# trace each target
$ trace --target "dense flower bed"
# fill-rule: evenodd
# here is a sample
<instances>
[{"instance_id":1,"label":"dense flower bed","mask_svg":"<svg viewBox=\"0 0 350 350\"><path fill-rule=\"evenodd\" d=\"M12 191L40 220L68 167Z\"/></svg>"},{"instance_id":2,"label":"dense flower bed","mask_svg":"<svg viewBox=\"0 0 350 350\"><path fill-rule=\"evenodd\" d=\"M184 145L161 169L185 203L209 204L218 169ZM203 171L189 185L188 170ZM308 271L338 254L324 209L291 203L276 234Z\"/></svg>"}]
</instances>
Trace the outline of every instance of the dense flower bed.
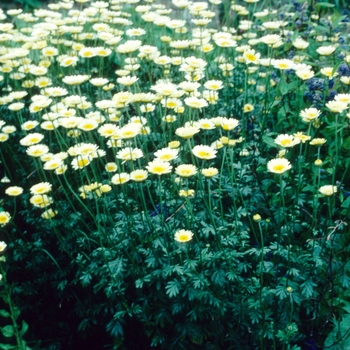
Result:
<instances>
[{"instance_id":1,"label":"dense flower bed","mask_svg":"<svg viewBox=\"0 0 350 350\"><path fill-rule=\"evenodd\" d=\"M1 280L3 349L75 349L85 347L120 349L309 349L350 347L349 242L350 92L349 15L328 2L290 1L276 7L275 1L248 0L237 2L224 0L192 1L112 0L108 1L64 0L27 13L18 8L0 12L0 172L2 196L0 218Z\"/></svg>"}]
</instances>

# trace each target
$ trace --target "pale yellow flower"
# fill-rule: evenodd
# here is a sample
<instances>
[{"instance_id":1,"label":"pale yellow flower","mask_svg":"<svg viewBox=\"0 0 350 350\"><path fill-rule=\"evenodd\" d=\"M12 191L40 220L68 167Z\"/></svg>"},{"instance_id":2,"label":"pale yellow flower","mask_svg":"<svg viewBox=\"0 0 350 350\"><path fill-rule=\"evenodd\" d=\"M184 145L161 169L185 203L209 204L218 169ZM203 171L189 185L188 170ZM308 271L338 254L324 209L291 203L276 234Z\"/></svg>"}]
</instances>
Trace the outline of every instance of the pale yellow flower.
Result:
<instances>
[{"instance_id":1,"label":"pale yellow flower","mask_svg":"<svg viewBox=\"0 0 350 350\"><path fill-rule=\"evenodd\" d=\"M189 190L180 190L179 192L179 196L182 197L188 197L190 198L195 196L195 190L191 189L187 189Z\"/></svg>"},{"instance_id":2,"label":"pale yellow flower","mask_svg":"<svg viewBox=\"0 0 350 350\"><path fill-rule=\"evenodd\" d=\"M34 205L36 207L44 208L48 206L53 202L52 198L45 194L43 195L33 195L30 199L30 203Z\"/></svg>"},{"instance_id":3,"label":"pale yellow flower","mask_svg":"<svg viewBox=\"0 0 350 350\"><path fill-rule=\"evenodd\" d=\"M191 164L182 164L178 166L177 166L175 170L175 173L180 176L183 177L190 177L197 174L197 167Z\"/></svg>"},{"instance_id":4,"label":"pale yellow flower","mask_svg":"<svg viewBox=\"0 0 350 350\"><path fill-rule=\"evenodd\" d=\"M209 178L213 177L219 173L218 169L216 168L210 167L212 168L203 168L201 171L202 175L203 175L208 178Z\"/></svg>"},{"instance_id":5,"label":"pale yellow flower","mask_svg":"<svg viewBox=\"0 0 350 350\"><path fill-rule=\"evenodd\" d=\"M170 141L168 144L169 148L174 149L176 149L180 147L180 142L178 141Z\"/></svg>"},{"instance_id":6,"label":"pale yellow flower","mask_svg":"<svg viewBox=\"0 0 350 350\"><path fill-rule=\"evenodd\" d=\"M199 109L208 106L207 100L199 98L193 96L191 97L186 97L184 101L186 105L192 108Z\"/></svg>"},{"instance_id":7,"label":"pale yellow flower","mask_svg":"<svg viewBox=\"0 0 350 350\"><path fill-rule=\"evenodd\" d=\"M350 94L348 93L340 93L335 96L335 101L338 101L343 103L350 104Z\"/></svg>"},{"instance_id":8,"label":"pale yellow flower","mask_svg":"<svg viewBox=\"0 0 350 350\"><path fill-rule=\"evenodd\" d=\"M58 212L57 210L52 210L51 208L49 209L48 209L41 214L41 217L48 220L56 216Z\"/></svg>"},{"instance_id":9,"label":"pale yellow flower","mask_svg":"<svg viewBox=\"0 0 350 350\"><path fill-rule=\"evenodd\" d=\"M40 157L45 154L49 152L49 150L48 146L41 144L38 144L31 146L27 148L26 152L29 156L36 157Z\"/></svg>"},{"instance_id":10,"label":"pale yellow flower","mask_svg":"<svg viewBox=\"0 0 350 350\"><path fill-rule=\"evenodd\" d=\"M161 149L154 153L154 156L158 159L164 161L169 161L173 160L177 158L179 153L179 150L174 148L167 147L162 149Z\"/></svg>"},{"instance_id":11,"label":"pale yellow flower","mask_svg":"<svg viewBox=\"0 0 350 350\"><path fill-rule=\"evenodd\" d=\"M7 245L4 241L0 241L0 252L2 252L6 249ZM1 276L0 279L1 280L2 279L2 275L1 274L0 276Z\"/></svg>"},{"instance_id":12,"label":"pale yellow flower","mask_svg":"<svg viewBox=\"0 0 350 350\"><path fill-rule=\"evenodd\" d=\"M193 146L192 152L195 156L201 159L207 160L212 159L216 157L217 150L209 146L203 145L198 145L194 147Z\"/></svg>"},{"instance_id":13,"label":"pale yellow flower","mask_svg":"<svg viewBox=\"0 0 350 350\"><path fill-rule=\"evenodd\" d=\"M323 138L315 138L308 144L316 146L321 146L327 142L327 140Z\"/></svg>"},{"instance_id":14,"label":"pale yellow flower","mask_svg":"<svg viewBox=\"0 0 350 350\"><path fill-rule=\"evenodd\" d=\"M327 56L332 54L336 49L335 47L330 45L331 46L320 46L317 50L316 48L316 52L323 56Z\"/></svg>"},{"instance_id":15,"label":"pale yellow flower","mask_svg":"<svg viewBox=\"0 0 350 350\"><path fill-rule=\"evenodd\" d=\"M250 112L254 110L254 106L251 104L245 104L243 107L243 112L246 113Z\"/></svg>"},{"instance_id":16,"label":"pale yellow flower","mask_svg":"<svg viewBox=\"0 0 350 350\"><path fill-rule=\"evenodd\" d=\"M259 62L260 57L260 53L257 52L253 49L248 49L243 52L243 58L245 62L245 63L249 64L250 63L258 64Z\"/></svg>"},{"instance_id":17,"label":"pale yellow flower","mask_svg":"<svg viewBox=\"0 0 350 350\"><path fill-rule=\"evenodd\" d=\"M292 168L291 164L290 163L287 159L283 158L277 158L269 161L267 165L268 171L273 173L280 174L281 174L288 170Z\"/></svg>"},{"instance_id":18,"label":"pale yellow flower","mask_svg":"<svg viewBox=\"0 0 350 350\"><path fill-rule=\"evenodd\" d=\"M143 157L143 153L141 149L137 148L136 148L127 147L122 149L117 152L116 158L123 160L124 162L127 161L131 160L134 161L138 159Z\"/></svg>"},{"instance_id":19,"label":"pale yellow flower","mask_svg":"<svg viewBox=\"0 0 350 350\"><path fill-rule=\"evenodd\" d=\"M226 131L230 131L234 129L239 125L239 121L237 119L231 118L223 118L221 122L221 128Z\"/></svg>"},{"instance_id":20,"label":"pale yellow flower","mask_svg":"<svg viewBox=\"0 0 350 350\"><path fill-rule=\"evenodd\" d=\"M174 238L177 242L181 243L185 243L190 241L193 237L193 232L188 230L182 229L181 229L174 234Z\"/></svg>"},{"instance_id":21,"label":"pale yellow flower","mask_svg":"<svg viewBox=\"0 0 350 350\"><path fill-rule=\"evenodd\" d=\"M260 222L261 220L261 216L259 214L255 214L253 217L253 220L256 222Z\"/></svg>"},{"instance_id":22,"label":"pale yellow flower","mask_svg":"<svg viewBox=\"0 0 350 350\"><path fill-rule=\"evenodd\" d=\"M200 132L200 129L198 127L194 126L189 126L185 127L181 127L177 129L176 128L175 134L182 138L187 139L191 138L194 135L199 132Z\"/></svg>"},{"instance_id":23,"label":"pale yellow flower","mask_svg":"<svg viewBox=\"0 0 350 350\"><path fill-rule=\"evenodd\" d=\"M92 157L87 155L80 155L76 157L71 161L71 164L74 170L78 170L83 168L90 164Z\"/></svg>"},{"instance_id":24,"label":"pale yellow flower","mask_svg":"<svg viewBox=\"0 0 350 350\"><path fill-rule=\"evenodd\" d=\"M146 180L148 176L148 172L146 170L138 169L133 171L130 174L130 179L136 182L141 182Z\"/></svg>"},{"instance_id":25,"label":"pale yellow flower","mask_svg":"<svg viewBox=\"0 0 350 350\"><path fill-rule=\"evenodd\" d=\"M30 121L25 122L21 125L21 129L24 130L28 131L35 128L35 127L39 125L39 122L35 120L32 120Z\"/></svg>"},{"instance_id":26,"label":"pale yellow flower","mask_svg":"<svg viewBox=\"0 0 350 350\"><path fill-rule=\"evenodd\" d=\"M306 135L301 132L296 132L298 133L294 133L293 136L298 139L303 143L304 143L312 138L311 137L311 136Z\"/></svg>"},{"instance_id":27,"label":"pale yellow flower","mask_svg":"<svg viewBox=\"0 0 350 350\"><path fill-rule=\"evenodd\" d=\"M63 160L59 158L53 158L45 162L44 166L43 166L45 170L55 170L62 166L63 164Z\"/></svg>"},{"instance_id":28,"label":"pale yellow flower","mask_svg":"<svg viewBox=\"0 0 350 350\"><path fill-rule=\"evenodd\" d=\"M319 192L325 196L330 196L337 192L337 188L336 186L328 185L324 185L319 188Z\"/></svg>"},{"instance_id":29,"label":"pale yellow flower","mask_svg":"<svg viewBox=\"0 0 350 350\"><path fill-rule=\"evenodd\" d=\"M105 166L105 170L108 172L116 172L118 169L118 167L116 163L114 162L108 162Z\"/></svg>"},{"instance_id":30,"label":"pale yellow flower","mask_svg":"<svg viewBox=\"0 0 350 350\"><path fill-rule=\"evenodd\" d=\"M11 217L9 213L5 211L1 211L0 214L0 226L3 226L7 224L11 219Z\"/></svg>"},{"instance_id":31,"label":"pale yellow flower","mask_svg":"<svg viewBox=\"0 0 350 350\"><path fill-rule=\"evenodd\" d=\"M320 117L321 111L315 108L307 108L303 110L299 113L300 116L304 122L309 122L314 120Z\"/></svg>"},{"instance_id":32,"label":"pale yellow flower","mask_svg":"<svg viewBox=\"0 0 350 350\"><path fill-rule=\"evenodd\" d=\"M320 70L320 72L321 74L331 79L332 78L338 75L338 72L333 72L333 67L325 67Z\"/></svg>"},{"instance_id":33,"label":"pale yellow flower","mask_svg":"<svg viewBox=\"0 0 350 350\"><path fill-rule=\"evenodd\" d=\"M115 185L120 185L125 183L129 181L130 179L130 175L126 173L123 172L119 174L115 174L111 179L111 183Z\"/></svg>"},{"instance_id":34,"label":"pale yellow flower","mask_svg":"<svg viewBox=\"0 0 350 350\"><path fill-rule=\"evenodd\" d=\"M22 194L23 192L23 188L18 186L10 186L12 187L8 187L5 191L6 194L10 196L17 196Z\"/></svg>"},{"instance_id":35,"label":"pale yellow flower","mask_svg":"<svg viewBox=\"0 0 350 350\"><path fill-rule=\"evenodd\" d=\"M300 50L304 50L305 49L309 46L309 42L306 41L301 38L302 37L297 37L292 43L292 45L296 48Z\"/></svg>"},{"instance_id":36,"label":"pale yellow flower","mask_svg":"<svg viewBox=\"0 0 350 350\"><path fill-rule=\"evenodd\" d=\"M280 134L282 135L278 135L278 136L274 141L276 144L286 148L287 147L293 147L298 144L300 143L300 139L296 138L292 135L284 134Z\"/></svg>"},{"instance_id":37,"label":"pale yellow flower","mask_svg":"<svg viewBox=\"0 0 350 350\"><path fill-rule=\"evenodd\" d=\"M30 193L34 195L40 194L44 194L50 192L53 185L47 182L43 182L32 186L30 189Z\"/></svg>"},{"instance_id":38,"label":"pale yellow flower","mask_svg":"<svg viewBox=\"0 0 350 350\"><path fill-rule=\"evenodd\" d=\"M331 112L336 113L340 113L349 108L348 104L347 103L335 100L331 101L330 100L327 104L326 102L326 106Z\"/></svg>"},{"instance_id":39,"label":"pale yellow flower","mask_svg":"<svg viewBox=\"0 0 350 350\"><path fill-rule=\"evenodd\" d=\"M160 175L166 174L171 172L172 168L171 164L168 162L162 161L157 159L149 163L146 167L146 168L149 172L153 174Z\"/></svg>"},{"instance_id":40,"label":"pale yellow flower","mask_svg":"<svg viewBox=\"0 0 350 350\"><path fill-rule=\"evenodd\" d=\"M133 138L141 133L141 131L142 125L139 123L130 123L123 126L123 127L118 130L117 129L117 134L118 138L125 139L129 139Z\"/></svg>"}]
</instances>

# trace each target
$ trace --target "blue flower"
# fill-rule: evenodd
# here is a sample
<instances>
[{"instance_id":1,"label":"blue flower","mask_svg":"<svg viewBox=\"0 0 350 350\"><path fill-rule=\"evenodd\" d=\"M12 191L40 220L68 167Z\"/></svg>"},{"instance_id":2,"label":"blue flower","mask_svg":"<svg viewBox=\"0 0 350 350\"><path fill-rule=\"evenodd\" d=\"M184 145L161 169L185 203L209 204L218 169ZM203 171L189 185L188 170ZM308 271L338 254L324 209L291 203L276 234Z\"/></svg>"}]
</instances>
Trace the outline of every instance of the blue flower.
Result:
<instances>
[{"instance_id":1,"label":"blue flower","mask_svg":"<svg viewBox=\"0 0 350 350\"><path fill-rule=\"evenodd\" d=\"M334 79L330 79L328 82L328 86L330 89L334 87L335 81L334 83Z\"/></svg>"},{"instance_id":2,"label":"blue flower","mask_svg":"<svg viewBox=\"0 0 350 350\"><path fill-rule=\"evenodd\" d=\"M338 73L342 76L344 76L349 77L350 75L350 70L348 65L346 64L348 63L343 62L343 64L342 62L338 68Z\"/></svg>"},{"instance_id":3,"label":"blue flower","mask_svg":"<svg viewBox=\"0 0 350 350\"><path fill-rule=\"evenodd\" d=\"M325 85L324 83L324 79L318 78L312 77L314 78L309 79L307 82L308 87L310 91L319 90L321 91L324 90Z\"/></svg>"},{"instance_id":4,"label":"blue flower","mask_svg":"<svg viewBox=\"0 0 350 350\"><path fill-rule=\"evenodd\" d=\"M162 209L163 214L166 218L167 214L168 214L166 205L163 202L162 207L158 203L155 207L155 210L151 212L150 213L150 217L154 217L160 214L161 214L161 209Z\"/></svg>"}]
</instances>

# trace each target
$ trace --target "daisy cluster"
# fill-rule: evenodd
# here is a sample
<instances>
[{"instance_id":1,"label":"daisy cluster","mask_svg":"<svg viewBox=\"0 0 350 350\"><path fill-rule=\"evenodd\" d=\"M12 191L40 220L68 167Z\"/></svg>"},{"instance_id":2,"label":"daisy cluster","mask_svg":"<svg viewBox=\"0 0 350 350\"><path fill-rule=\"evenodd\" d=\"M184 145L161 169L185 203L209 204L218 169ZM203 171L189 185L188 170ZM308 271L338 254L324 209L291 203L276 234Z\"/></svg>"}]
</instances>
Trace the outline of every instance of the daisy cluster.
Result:
<instances>
[{"instance_id":1,"label":"daisy cluster","mask_svg":"<svg viewBox=\"0 0 350 350\"><path fill-rule=\"evenodd\" d=\"M327 26L332 19L324 20L314 13L305 23L302 16L306 9L296 4L277 10L256 7L258 1L245 1L240 4L233 3L227 8L224 17L220 16L221 0L198 1L173 0L170 8L159 1L123 0L97 1L65 0L28 13L16 9L1 11L0 34L0 77L2 93L0 99L3 112L0 137L2 151L21 152L27 175L36 172L23 187L32 194L28 202L43 209L42 217L52 219L58 212L53 193L70 183L72 191L84 199L119 194L117 187L137 182L154 181L164 177L176 186L176 198L195 196L196 182L218 177L230 176L232 158L226 157L228 148L234 156L243 159L264 151L263 136L272 137L277 154L258 161L270 172L280 174L292 169L293 148L314 146L315 151L308 147L319 167L321 159L320 146L334 142L322 131L336 114L339 125L348 124L350 57L346 51L348 36L336 32L319 34L316 27L320 22ZM23 191L10 168L5 166L2 183L15 182L4 190L8 196L20 196ZM299 103L293 112L285 100L299 89ZM289 131L278 127L284 123L283 117L291 119ZM2 225L9 222L12 214L2 213ZM343 143L346 135L337 133L337 141ZM283 116L276 119L276 111ZM219 30L217 23L224 24Z\"/></svg>"}]
</instances>

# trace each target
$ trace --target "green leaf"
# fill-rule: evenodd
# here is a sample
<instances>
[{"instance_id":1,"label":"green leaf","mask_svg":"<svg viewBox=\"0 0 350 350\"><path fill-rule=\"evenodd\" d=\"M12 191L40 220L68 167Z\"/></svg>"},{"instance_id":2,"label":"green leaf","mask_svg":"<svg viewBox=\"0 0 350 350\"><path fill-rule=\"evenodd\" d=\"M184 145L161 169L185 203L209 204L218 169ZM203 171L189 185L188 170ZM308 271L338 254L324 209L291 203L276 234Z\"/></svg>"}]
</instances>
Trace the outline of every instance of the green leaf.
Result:
<instances>
[{"instance_id":1,"label":"green leaf","mask_svg":"<svg viewBox=\"0 0 350 350\"><path fill-rule=\"evenodd\" d=\"M22 329L20 331L20 335L23 336L27 331L29 327L27 323L23 320L22 323Z\"/></svg>"},{"instance_id":2,"label":"green leaf","mask_svg":"<svg viewBox=\"0 0 350 350\"><path fill-rule=\"evenodd\" d=\"M2 334L6 337L12 337L14 334L14 330L13 326L9 325L6 326L1 328L1 330Z\"/></svg>"},{"instance_id":3,"label":"green leaf","mask_svg":"<svg viewBox=\"0 0 350 350\"><path fill-rule=\"evenodd\" d=\"M341 274L339 277L339 281L342 286L343 287L348 289L350 286L350 278L345 274Z\"/></svg>"},{"instance_id":4,"label":"green leaf","mask_svg":"<svg viewBox=\"0 0 350 350\"><path fill-rule=\"evenodd\" d=\"M221 286L224 285L225 281L225 272L222 270L221 269L214 271L214 272L211 277L211 279L213 283Z\"/></svg>"},{"instance_id":5,"label":"green leaf","mask_svg":"<svg viewBox=\"0 0 350 350\"><path fill-rule=\"evenodd\" d=\"M335 6L334 4L331 4L327 2L321 2L323 3L319 3L315 4L315 7L324 8L331 8Z\"/></svg>"},{"instance_id":6,"label":"green leaf","mask_svg":"<svg viewBox=\"0 0 350 350\"><path fill-rule=\"evenodd\" d=\"M317 286L317 285L310 280L308 280L306 281L300 285L301 289L301 294L307 298L310 298L313 294L313 288Z\"/></svg>"},{"instance_id":7,"label":"green leaf","mask_svg":"<svg viewBox=\"0 0 350 350\"><path fill-rule=\"evenodd\" d=\"M241 192L243 196L249 196L252 192L252 188L248 186L244 186L241 190L240 192Z\"/></svg>"},{"instance_id":8,"label":"green leaf","mask_svg":"<svg viewBox=\"0 0 350 350\"><path fill-rule=\"evenodd\" d=\"M349 349L350 347L350 331L349 333L350 325L350 314L346 314L341 320L333 319L332 321L334 325L333 329L329 334L324 344L327 347L336 350Z\"/></svg>"},{"instance_id":9,"label":"green leaf","mask_svg":"<svg viewBox=\"0 0 350 350\"><path fill-rule=\"evenodd\" d=\"M271 105L270 108L272 108L278 105L281 101L282 100L277 99L279 100L275 100Z\"/></svg>"},{"instance_id":10,"label":"green leaf","mask_svg":"<svg viewBox=\"0 0 350 350\"><path fill-rule=\"evenodd\" d=\"M309 184L305 186L302 190L302 192L312 192L313 194L314 190L314 186Z\"/></svg>"},{"instance_id":11,"label":"green leaf","mask_svg":"<svg viewBox=\"0 0 350 350\"><path fill-rule=\"evenodd\" d=\"M142 313L142 309L141 306L136 304L132 303L132 306L131 304L129 311L128 309L128 314L131 318L132 315L137 315Z\"/></svg>"},{"instance_id":12,"label":"green leaf","mask_svg":"<svg viewBox=\"0 0 350 350\"><path fill-rule=\"evenodd\" d=\"M0 349L5 350L15 350L16 348L17 347L9 344L4 344L0 343Z\"/></svg>"},{"instance_id":13,"label":"green leaf","mask_svg":"<svg viewBox=\"0 0 350 350\"><path fill-rule=\"evenodd\" d=\"M300 85L299 81L295 81L288 84L288 90L291 91L295 90L297 87L298 89L299 83Z\"/></svg>"},{"instance_id":14,"label":"green leaf","mask_svg":"<svg viewBox=\"0 0 350 350\"><path fill-rule=\"evenodd\" d=\"M338 22L342 22L347 16L338 16L340 15L335 13L331 16L331 20L334 27L338 25L340 23ZM340 66L341 62L340 60L339 64Z\"/></svg>"},{"instance_id":15,"label":"green leaf","mask_svg":"<svg viewBox=\"0 0 350 350\"><path fill-rule=\"evenodd\" d=\"M144 283L142 279L137 279L135 282L135 286L138 290L138 288L142 288Z\"/></svg>"},{"instance_id":16,"label":"green leaf","mask_svg":"<svg viewBox=\"0 0 350 350\"><path fill-rule=\"evenodd\" d=\"M80 275L80 280L83 286L85 286L89 285L92 279L91 273L90 275L88 272L85 272L81 277Z\"/></svg>"},{"instance_id":17,"label":"green leaf","mask_svg":"<svg viewBox=\"0 0 350 350\"><path fill-rule=\"evenodd\" d=\"M127 312L124 310L120 311L119 311L114 314L113 318L116 319L123 318Z\"/></svg>"},{"instance_id":18,"label":"green leaf","mask_svg":"<svg viewBox=\"0 0 350 350\"><path fill-rule=\"evenodd\" d=\"M350 204L350 197L346 198L346 199L341 205L342 208L349 208Z\"/></svg>"},{"instance_id":19,"label":"green leaf","mask_svg":"<svg viewBox=\"0 0 350 350\"><path fill-rule=\"evenodd\" d=\"M295 268L290 268L287 272L288 275L295 276L299 276L300 274L300 270L299 270Z\"/></svg>"},{"instance_id":20,"label":"green leaf","mask_svg":"<svg viewBox=\"0 0 350 350\"><path fill-rule=\"evenodd\" d=\"M145 262L147 265L147 267L155 268L157 264L157 261L155 257L153 256L148 256L145 261Z\"/></svg>"},{"instance_id":21,"label":"green leaf","mask_svg":"<svg viewBox=\"0 0 350 350\"><path fill-rule=\"evenodd\" d=\"M349 150L350 148L350 137L348 137L345 141L342 146L347 150Z\"/></svg>"},{"instance_id":22,"label":"green leaf","mask_svg":"<svg viewBox=\"0 0 350 350\"><path fill-rule=\"evenodd\" d=\"M4 310L0 310L0 316L5 317L10 317L10 313L8 311Z\"/></svg>"},{"instance_id":23,"label":"green leaf","mask_svg":"<svg viewBox=\"0 0 350 350\"><path fill-rule=\"evenodd\" d=\"M183 310L184 306L184 304L182 303L173 303L172 306L172 315L178 314L179 313Z\"/></svg>"},{"instance_id":24,"label":"green leaf","mask_svg":"<svg viewBox=\"0 0 350 350\"><path fill-rule=\"evenodd\" d=\"M280 85L280 91L282 95L286 95L288 93L289 89L288 85L285 80L281 80Z\"/></svg>"},{"instance_id":25,"label":"green leaf","mask_svg":"<svg viewBox=\"0 0 350 350\"><path fill-rule=\"evenodd\" d=\"M287 293L285 285L280 285L279 287L278 285L275 291L275 294L282 300L286 298L288 295L288 293Z\"/></svg>"},{"instance_id":26,"label":"green leaf","mask_svg":"<svg viewBox=\"0 0 350 350\"><path fill-rule=\"evenodd\" d=\"M201 287L206 285L206 281L205 281L204 277L199 275L200 276L194 276L192 282L193 280L193 285L195 289L197 289L201 288Z\"/></svg>"},{"instance_id":27,"label":"green leaf","mask_svg":"<svg viewBox=\"0 0 350 350\"><path fill-rule=\"evenodd\" d=\"M233 281L237 280L237 275L236 273L231 271L232 272L228 272L227 271L226 276L229 281Z\"/></svg>"},{"instance_id":28,"label":"green leaf","mask_svg":"<svg viewBox=\"0 0 350 350\"><path fill-rule=\"evenodd\" d=\"M108 263L109 267L111 271L114 275L117 275L124 271L124 262L122 258L119 258L115 260Z\"/></svg>"},{"instance_id":29,"label":"green leaf","mask_svg":"<svg viewBox=\"0 0 350 350\"><path fill-rule=\"evenodd\" d=\"M271 147L276 148L278 147L274 141L275 140L270 137L265 135L262 138L263 142L267 144L267 145Z\"/></svg>"},{"instance_id":30,"label":"green leaf","mask_svg":"<svg viewBox=\"0 0 350 350\"><path fill-rule=\"evenodd\" d=\"M350 314L350 303L345 301L342 302L345 304L343 308L346 312Z\"/></svg>"},{"instance_id":31,"label":"green leaf","mask_svg":"<svg viewBox=\"0 0 350 350\"><path fill-rule=\"evenodd\" d=\"M278 110L277 115L278 121L277 125L278 124L285 122L286 118L286 110L285 106L283 106Z\"/></svg>"},{"instance_id":32,"label":"green leaf","mask_svg":"<svg viewBox=\"0 0 350 350\"><path fill-rule=\"evenodd\" d=\"M184 273L184 269L181 265L180 267L178 264L176 265L172 268L173 269L171 270L179 275L183 275Z\"/></svg>"},{"instance_id":33,"label":"green leaf","mask_svg":"<svg viewBox=\"0 0 350 350\"><path fill-rule=\"evenodd\" d=\"M165 288L166 290L166 294L170 296L168 297L173 297L179 294L179 290L180 284L176 279L172 281L170 281L168 282Z\"/></svg>"},{"instance_id":34,"label":"green leaf","mask_svg":"<svg viewBox=\"0 0 350 350\"><path fill-rule=\"evenodd\" d=\"M314 30L320 32L320 33L324 32L322 33L326 33L330 30L327 27L320 25L317 26L316 27L315 25ZM308 64L310 64L306 61L303 61L303 63ZM316 66L314 62L312 65L315 66Z\"/></svg>"}]
</instances>

